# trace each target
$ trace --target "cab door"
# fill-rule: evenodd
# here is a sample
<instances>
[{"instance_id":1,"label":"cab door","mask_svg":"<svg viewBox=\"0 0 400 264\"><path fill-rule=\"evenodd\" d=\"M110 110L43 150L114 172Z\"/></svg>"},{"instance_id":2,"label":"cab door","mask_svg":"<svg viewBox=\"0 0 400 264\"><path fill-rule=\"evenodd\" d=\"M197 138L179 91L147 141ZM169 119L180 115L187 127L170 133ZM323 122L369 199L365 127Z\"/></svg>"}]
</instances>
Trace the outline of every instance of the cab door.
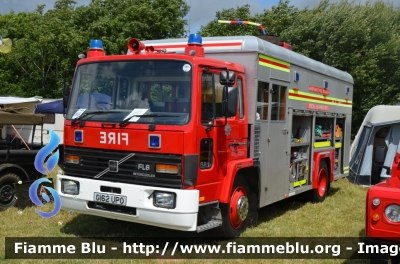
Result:
<instances>
[{"instance_id":1,"label":"cab door","mask_svg":"<svg viewBox=\"0 0 400 264\"><path fill-rule=\"evenodd\" d=\"M233 91L237 91L236 99L237 103L236 113L228 116L226 125L223 108L223 86L219 80L220 70L211 70L201 72L201 85L200 124L198 127L197 140L200 150L199 172L196 187L200 190L200 196L205 195L205 200L216 200L219 196L217 186L226 174L227 169L227 165L230 160L245 158L247 154L247 139L243 105L243 94L244 76L236 73L235 84L227 90ZM215 185L213 188L210 184Z\"/></svg>"}]
</instances>

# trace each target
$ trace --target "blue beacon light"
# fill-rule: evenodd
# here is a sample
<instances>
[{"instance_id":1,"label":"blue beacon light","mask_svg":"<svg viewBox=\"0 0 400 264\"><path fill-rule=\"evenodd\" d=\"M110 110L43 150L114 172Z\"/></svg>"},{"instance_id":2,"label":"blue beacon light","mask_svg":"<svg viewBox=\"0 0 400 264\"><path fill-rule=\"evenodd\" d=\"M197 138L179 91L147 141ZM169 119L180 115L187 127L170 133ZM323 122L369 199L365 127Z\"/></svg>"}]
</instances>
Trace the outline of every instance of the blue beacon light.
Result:
<instances>
[{"instance_id":1,"label":"blue beacon light","mask_svg":"<svg viewBox=\"0 0 400 264\"><path fill-rule=\"evenodd\" d=\"M185 48L185 55L194 56L204 56L204 50L202 46L202 38L200 34L190 34L188 39L188 43L186 47Z\"/></svg>"},{"instance_id":2,"label":"blue beacon light","mask_svg":"<svg viewBox=\"0 0 400 264\"><path fill-rule=\"evenodd\" d=\"M90 49L98 49L103 50L103 44L101 40L92 39L90 42Z\"/></svg>"},{"instance_id":3,"label":"blue beacon light","mask_svg":"<svg viewBox=\"0 0 400 264\"><path fill-rule=\"evenodd\" d=\"M88 52L87 57L92 57L105 56L105 53L103 49L103 44L101 40L92 39L90 42L90 47Z\"/></svg>"},{"instance_id":4,"label":"blue beacon light","mask_svg":"<svg viewBox=\"0 0 400 264\"><path fill-rule=\"evenodd\" d=\"M191 34L189 35L188 44L191 45L202 45L202 38L200 34Z\"/></svg>"},{"instance_id":5,"label":"blue beacon light","mask_svg":"<svg viewBox=\"0 0 400 264\"><path fill-rule=\"evenodd\" d=\"M83 141L83 131L81 130L75 130L74 133L74 141L77 143L82 143Z\"/></svg>"},{"instance_id":6,"label":"blue beacon light","mask_svg":"<svg viewBox=\"0 0 400 264\"><path fill-rule=\"evenodd\" d=\"M161 146L160 135L149 135L149 148L161 148Z\"/></svg>"}]
</instances>

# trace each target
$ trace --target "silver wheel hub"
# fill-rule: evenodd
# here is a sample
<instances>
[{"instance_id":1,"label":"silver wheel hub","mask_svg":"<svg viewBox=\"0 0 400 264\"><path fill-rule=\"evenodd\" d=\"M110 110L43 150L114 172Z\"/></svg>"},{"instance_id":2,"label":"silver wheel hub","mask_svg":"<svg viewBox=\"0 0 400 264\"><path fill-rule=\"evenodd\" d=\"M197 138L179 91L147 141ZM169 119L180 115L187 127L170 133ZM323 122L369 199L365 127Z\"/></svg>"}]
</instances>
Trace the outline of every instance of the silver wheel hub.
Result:
<instances>
[{"instance_id":1,"label":"silver wheel hub","mask_svg":"<svg viewBox=\"0 0 400 264\"><path fill-rule=\"evenodd\" d=\"M237 208L237 216L238 220L243 221L245 220L248 214L248 210L249 206L248 200L246 196L242 196L238 199Z\"/></svg>"}]
</instances>

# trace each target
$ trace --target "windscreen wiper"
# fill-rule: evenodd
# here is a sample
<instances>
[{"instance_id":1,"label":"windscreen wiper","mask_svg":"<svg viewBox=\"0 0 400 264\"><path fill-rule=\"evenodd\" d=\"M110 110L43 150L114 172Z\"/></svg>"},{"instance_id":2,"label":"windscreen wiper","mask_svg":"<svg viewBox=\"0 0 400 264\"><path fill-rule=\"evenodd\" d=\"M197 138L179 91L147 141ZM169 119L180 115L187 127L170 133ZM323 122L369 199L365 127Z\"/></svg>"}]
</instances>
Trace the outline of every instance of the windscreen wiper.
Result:
<instances>
[{"instance_id":1,"label":"windscreen wiper","mask_svg":"<svg viewBox=\"0 0 400 264\"><path fill-rule=\"evenodd\" d=\"M83 118L89 115L96 114L103 114L108 113L106 114L113 113L122 113L122 111L114 111L100 110L96 110L98 111L85 112L83 113L78 117L72 120L72 124L73 126L76 122L80 122L82 119Z\"/></svg>"},{"instance_id":2,"label":"windscreen wiper","mask_svg":"<svg viewBox=\"0 0 400 264\"><path fill-rule=\"evenodd\" d=\"M143 117L147 118L145 117L180 117L177 115L164 115L152 114L149 114L145 115L135 115L128 117L130 118L125 119L119 123L119 127L120 125L121 127L125 125L131 121L129 120L133 117L139 117L139 118Z\"/></svg>"}]
</instances>

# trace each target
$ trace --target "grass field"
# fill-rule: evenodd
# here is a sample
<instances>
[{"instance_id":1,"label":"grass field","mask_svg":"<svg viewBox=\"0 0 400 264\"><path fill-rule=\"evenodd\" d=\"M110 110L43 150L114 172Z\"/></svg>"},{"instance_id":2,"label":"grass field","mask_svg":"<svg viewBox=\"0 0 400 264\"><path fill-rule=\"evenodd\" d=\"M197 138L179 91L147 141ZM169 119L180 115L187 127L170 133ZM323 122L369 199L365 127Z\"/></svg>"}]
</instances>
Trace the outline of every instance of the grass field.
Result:
<instances>
[{"instance_id":1,"label":"grass field","mask_svg":"<svg viewBox=\"0 0 400 264\"><path fill-rule=\"evenodd\" d=\"M241 237L357 237L365 235L365 200L367 188L353 185L345 178L332 183L329 195L323 203L317 204L310 203L303 197L293 197L263 208L259 210L259 219L257 227L248 229L243 233ZM49 219L41 218L35 211L35 207L30 207L20 212L15 207L1 213L0 221L1 235L0 259L4 260L5 250L5 237L105 237L111 240L115 237L189 237L198 234L165 229L133 223L123 222L111 224L102 218L93 216L83 215L72 212L62 211L57 215ZM242 263L248 262L255 263L355 263L353 260L246 260L165 260L147 260L148 263ZM14 260L5 260L9 263L98 263L140 263L145 260ZM208 230L203 235L212 235L213 230ZM360 261L356 263L363 263L366 261Z\"/></svg>"}]
</instances>

